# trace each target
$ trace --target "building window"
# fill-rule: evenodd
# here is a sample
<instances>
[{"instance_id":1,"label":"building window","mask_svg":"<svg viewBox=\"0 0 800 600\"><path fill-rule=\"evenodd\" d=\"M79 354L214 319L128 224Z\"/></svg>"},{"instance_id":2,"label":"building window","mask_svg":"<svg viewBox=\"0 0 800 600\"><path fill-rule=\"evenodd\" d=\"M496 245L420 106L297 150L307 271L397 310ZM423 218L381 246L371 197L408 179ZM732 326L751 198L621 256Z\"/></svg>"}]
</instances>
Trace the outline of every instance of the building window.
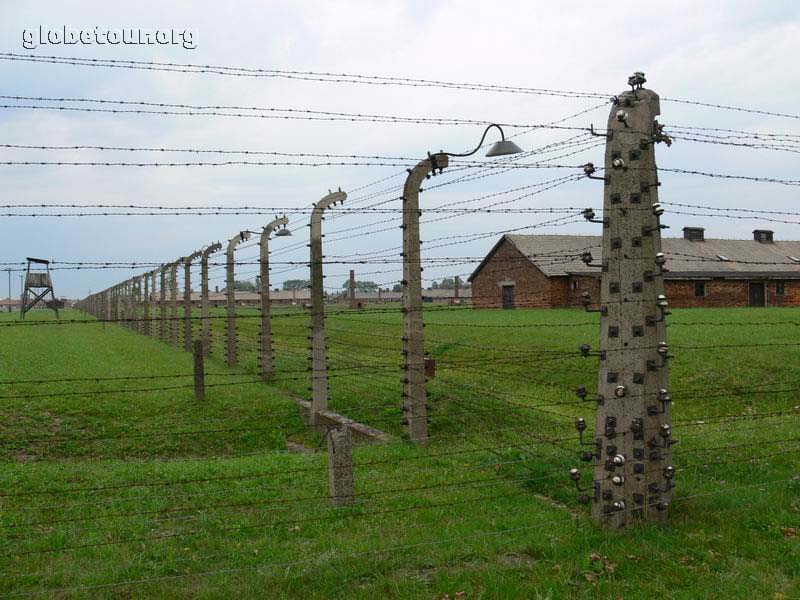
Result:
<instances>
[{"instance_id":1,"label":"building window","mask_svg":"<svg viewBox=\"0 0 800 600\"><path fill-rule=\"evenodd\" d=\"M571 289L574 291L578 289L578 285L577 281L573 280L571 282Z\"/></svg>"},{"instance_id":2,"label":"building window","mask_svg":"<svg viewBox=\"0 0 800 600\"><path fill-rule=\"evenodd\" d=\"M784 295L785 293L785 282L781 281L777 282L776 283L776 294L779 295Z\"/></svg>"},{"instance_id":3,"label":"building window","mask_svg":"<svg viewBox=\"0 0 800 600\"><path fill-rule=\"evenodd\" d=\"M705 282L701 281L697 281L695 284L695 288L694 293L695 297L705 297L706 293L706 289Z\"/></svg>"}]
</instances>

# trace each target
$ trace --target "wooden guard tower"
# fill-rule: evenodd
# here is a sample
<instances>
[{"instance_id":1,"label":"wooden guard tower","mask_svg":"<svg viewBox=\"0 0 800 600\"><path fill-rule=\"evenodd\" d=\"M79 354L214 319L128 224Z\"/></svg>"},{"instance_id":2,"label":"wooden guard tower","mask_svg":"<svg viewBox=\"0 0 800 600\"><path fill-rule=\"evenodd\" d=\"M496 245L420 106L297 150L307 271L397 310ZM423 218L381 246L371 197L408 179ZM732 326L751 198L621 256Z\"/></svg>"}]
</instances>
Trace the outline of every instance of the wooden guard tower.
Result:
<instances>
[{"instance_id":1,"label":"wooden guard tower","mask_svg":"<svg viewBox=\"0 0 800 600\"><path fill-rule=\"evenodd\" d=\"M21 311L21 319L25 319L25 314L39 302L44 301L47 307L51 309L56 313L56 317L60 319L58 309L63 307L63 302L55 298L49 267L49 260L27 257L28 262L23 295ZM50 293L50 300L44 300L45 296Z\"/></svg>"}]
</instances>

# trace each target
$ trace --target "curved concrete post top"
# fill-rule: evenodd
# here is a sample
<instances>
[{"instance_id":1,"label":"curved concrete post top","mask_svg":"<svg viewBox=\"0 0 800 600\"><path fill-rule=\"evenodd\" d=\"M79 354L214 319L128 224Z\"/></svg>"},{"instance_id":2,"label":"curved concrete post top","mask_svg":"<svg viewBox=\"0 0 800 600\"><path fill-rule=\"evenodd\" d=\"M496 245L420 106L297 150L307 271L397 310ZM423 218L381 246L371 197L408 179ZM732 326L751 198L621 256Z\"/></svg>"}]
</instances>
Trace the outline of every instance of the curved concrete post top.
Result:
<instances>
[{"instance_id":1,"label":"curved concrete post top","mask_svg":"<svg viewBox=\"0 0 800 600\"><path fill-rule=\"evenodd\" d=\"M230 256L232 255L237 245L249 239L252 233L251 231L245 230L240 232L229 240L226 252Z\"/></svg>"},{"instance_id":2,"label":"curved concrete post top","mask_svg":"<svg viewBox=\"0 0 800 600\"><path fill-rule=\"evenodd\" d=\"M203 260L207 259L209 255L222 249L222 244L219 242L215 242L202 250L201 255Z\"/></svg>"},{"instance_id":3,"label":"curved concrete post top","mask_svg":"<svg viewBox=\"0 0 800 600\"><path fill-rule=\"evenodd\" d=\"M185 265L188 265L203 254L203 253L204 252L199 250L194 252L188 256L184 257L183 261Z\"/></svg>"},{"instance_id":4,"label":"curved concrete post top","mask_svg":"<svg viewBox=\"0 0 800 600\"><path fill-rule=\"evenodd\" d=\"M412 169L408 169L408 176L405 185L404 194L409 191L419 193L419 187L428 174L437 170L441 170L449 166L449 157L445 154L437 154L429 155L429 157L421 161Z\"/></svg>"},{"instance_id":5,"label":"curved concrete post top","mask_svg":"<svg viewBox=\"0 0 800 600\"><path fill-rule=\"evenodd\" d=\"M260 240L261 243L268 239L272 232L281 227L286 227L288 224L288 218L284 216L283 217L275 219L265 226L261 233Z\"/></svg>"},{"instance_id":6,"label":"curved concrete post top","mask_svg":"<svg viewBox=\"0 0 800 600\"><path fill-rule=\"evenodd\" d=\"M330 192L320 200L314 204L310 220L311 234L312 240L321 237L321 227L322 213L329 207L334 205L338 202L344 202L348 195L340 189L336 192Z\"/></svg>"},{"instance_id":7,"label":"curved concrete post top","mask_svg":"<svg viewBox=\"0 0 800 600\"><path fill-rule=\"evenodd\" d=\"M340 189L336 192L330 192L320 200L314 204L314 212L323 211L339 202L344 202L348 195Z\"/></svg>"}]
</instances>

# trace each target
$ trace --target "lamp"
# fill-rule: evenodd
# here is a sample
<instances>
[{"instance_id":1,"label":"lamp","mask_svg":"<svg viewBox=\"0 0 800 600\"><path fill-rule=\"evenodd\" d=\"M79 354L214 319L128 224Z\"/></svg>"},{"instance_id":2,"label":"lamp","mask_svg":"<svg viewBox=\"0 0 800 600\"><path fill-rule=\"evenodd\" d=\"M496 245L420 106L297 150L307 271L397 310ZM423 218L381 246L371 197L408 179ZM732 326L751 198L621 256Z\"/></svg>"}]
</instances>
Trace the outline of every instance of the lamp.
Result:
<instances>
[{"instance_id":1,"label":"lamp","mask_svg":"<svg viewBox=\"0 0 800 600\"><path fill-rule=\"evenodd\" d=\"M274 236L277 237L281 237L292 236L291 231L287 229L286 225L289 224L285 214L279 219L276 215L276 220L271 223L270 226L271 229L278 225L281 225L281 229L275 231Z\"/></svg>"}]
</instances>

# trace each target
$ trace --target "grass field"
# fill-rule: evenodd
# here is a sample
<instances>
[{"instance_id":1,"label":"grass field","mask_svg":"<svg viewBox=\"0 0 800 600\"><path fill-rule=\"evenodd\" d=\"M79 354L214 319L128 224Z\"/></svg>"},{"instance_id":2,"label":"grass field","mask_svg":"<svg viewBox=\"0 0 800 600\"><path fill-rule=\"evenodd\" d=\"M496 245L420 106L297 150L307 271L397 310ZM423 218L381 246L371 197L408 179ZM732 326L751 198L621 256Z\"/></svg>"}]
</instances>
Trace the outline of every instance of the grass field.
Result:
<instances>
[{"instance_id":1,"label":"grass field","mask_svg":"<svg viewBox=\"0 0 800 600\"><path fill-rule=\"evenodd\" d=\"M318 447L320 437L306 431L290 398L307 396L307 315L296 309L280 309L274 316L276 375L270 384L255 382L257 311L242 310L238 320L241 360L235 370L220 361L225 320L214 319L214 355L206 364L209 386L204 403L192 398L190 354L116 325L86 324L1 327L11 316L0 317L0 382L1 413L0 517L3 540L0 592L5 596L107 597L488 598L800 598L800 483L798 417L800 410L800 309L676 310L670 319L671 370L677 487L668 525L611 533L593 527L566 470L580 466L587 482L592 470L579 460L574 417L593 423L593 403L578 401L573 391L579 383L594 389L598 359L579 356L581 342L597 347L597 316L570 310L473 311L432 308L425 313L427 349L437 362L437 377L429 383L432 440L423 450L400 439L400 315L393 306L371 311L344 311L334 305L327 320L331 408L392 435L394 442L355 448L357 505L334 508L327 498L327 455L286 453L287 439ZM83 318L75 310L64 318Z\"/></svg>"}]
</instances>

